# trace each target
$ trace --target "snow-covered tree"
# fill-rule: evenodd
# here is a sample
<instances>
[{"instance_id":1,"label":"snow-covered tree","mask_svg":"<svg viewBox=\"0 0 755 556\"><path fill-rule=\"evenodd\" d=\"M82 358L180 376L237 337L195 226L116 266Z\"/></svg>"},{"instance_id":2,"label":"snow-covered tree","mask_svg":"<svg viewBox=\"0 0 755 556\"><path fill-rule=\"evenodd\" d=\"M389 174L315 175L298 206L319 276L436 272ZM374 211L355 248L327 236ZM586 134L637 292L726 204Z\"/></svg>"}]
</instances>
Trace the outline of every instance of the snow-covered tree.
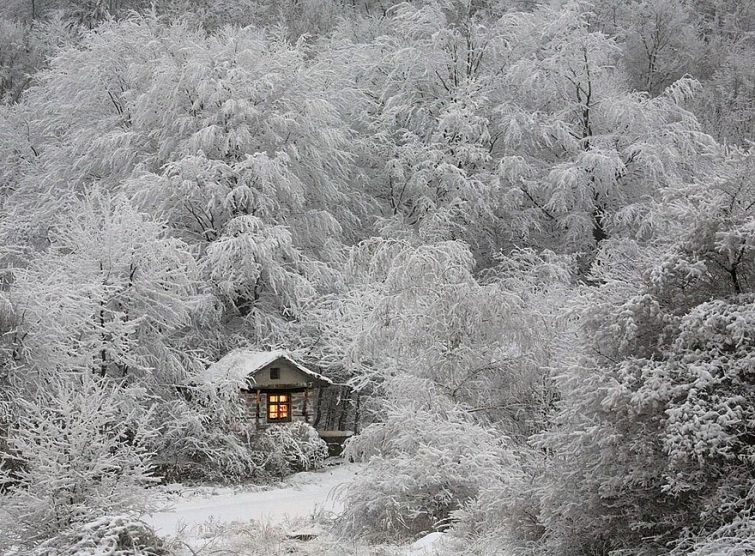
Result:
<instances>
[{"instance_id":1,"label":"snow-covered tree","mask_svg":"<svg viewBox=\"0 0 755 556\"><path fill-rule=\"evenodd\" d=\"M594 270L602 286L587 291L578 306L583 329L582 349L559 376L562 398L555 428L543 434L537 444L549 453L549 463L538 488L548 549L567 555L599 550L686 550L695 543L712 547L723 531L738 531L747 536L753 487L751 442L754 400L752 386L753 287L755 280L754 192L751 184L752 153L733 152L719 160L718 175L668 191L654 212L660 238L652 245L612 242L605 245ZM747 541L735 538L730 546Z\"/></svg>"},{"instance_id":2,"label":"snow-covered tree","mask_svg":"<svg viewBox=\"0 0 755 556\"><path fill-rule=\"evenodd\" d=\"M83 524L78 524L43 542L26 553L30 556L48 556L52 554L107 554L113 556L154 556L168 553L164 541L141 519L128 515L107 515Z\"/></svg>"},{"instance_id":3,"label":"snow-covered tree","mask_svg":"<svg viewBox=\"0 0 755 556\"><path fill-rule=\"evenodd\" d=\"M320 346L315 346L323 366L343 375L355 389L391 398L395 394L391 381L411 377L431 382L452 401L462 403L495 420L512 435L525 435L540 428L551 401L545 368L550 362L552 339L561 325L557 313L546 300L559 304L570 278L569 262L552 254L537 255L531 252L521 252L501 259L499 267L479 281L473 273L474 259L467 246L458 242L413 245L405 241L372 239L353 248L345 273L347 292L320 299L308 315L309 321L318 324Z\"/></svg>"},{"instance_id":4,"label":"snow-covered tree","mask_svg":"<svg viewBox=\"0 0 755 556\"><path fill-rule=\"evenodd\" d=\"M247 29L228 29L211 36L183 20L165 26L155 16L135 17L121 21L111 21L86 34L81 45L62 50L40 74L21 106L13 110L9 140L23 138L7 151L15 171L7 177L11 190L6 204L3 236L9 244L44 246L47 224L69 199L89 189L93 183L112 194L125 193L137 208L168 224L173 234L194 247L205 281L246 341L280 340L284 324L296 315L301 296L328 285L327 261L334 257L345 224L353 225L351 197L345 195L351 178L350 131L340 116L340 88L325 67L312 60L304 40L291 45L279 34Z\"/></svg>"},{"instance_id":5,"label":"snow-covered tree","mask_svg":"<svg viewBox=\"0 0 755 556\"><path fill-rule=\"evenodd\" d=\"M157 480L152 476L145 444L156 431L146 425L146 414L134 410L132 393L108 384L85 373L52 377L33 399L20 398L14 399L15 419L8 433L8 450L2 457L18 461L20 465L11 472L2 469L0 476L5 490L0 517L3 544L7 549L13 544L29 547L70 527L86 523L105 514L133 512L140 514L149 506L144 488Z\"/></svg>"},{"instance_id":6,"label":"snow-covered tree","mask_svg":"<svg viewBox=\"0 0 755 556\"><path fill-rule=\"evenodd\" d=\"M50 222L49 247L31 257L27 265L12 270L12 283L4 296L13 308L16 323L12 332L12 345L20 370L19 381L31 370L47 376L63 369L94 370L102 376L115 376L124 378L147 377L152 381L174 383L182 377L183 367L174 340L184 326L188 324L195 305L197 290L197 269L193 256L182 241L166 237L165 227L135 210L126 199L95 191L82 200L70 202L67 211L55 222Z\"/></svg>"},{"instance_id":7,"label":"snow-covered tree","mask_svg":"<svg viewBox=\"0 0 755 556\"><path fill-rule=\"evenodd\" d=\"M518 223L516 216L509 213L497 192L496 163L490 152L497 141L489 125L494 106L491 97L499 84L492 74L497 69L496 46L501 39L496 28L486 26L475 2L432 2L402 4L389 9L389 19L373 23L366 28L345 24L336 36L342 41L336 46L359 53L352 64L357 76L356 85L364 91L369 101L365 108L368 113L357 121L363 138L362 165L368 169L369 188L381 211L375 225L380 235L402 239L415 235L426 241L463 240L470 244L478 257L487 262L490 254L502 246L510 247L512 234ZM370 42L364 45L354 41L354 34L367 34Z\"/></svg>"},{"instance_id":8,"label":"snow-covered tree","mask_svg":"<svg viewBox=\"0 0 755 556\"><path fill-rule=\"evenodd\" d=\"M711 77L704 83L703 90L696 101L695 110L705 129L720 141L742 146L752 139L752 130L755 126L755 74L752 65L747 62L755 56L755 47L747 39L741 39L733 44L729 44L724 58Z\"/></svg>"},{"instance_id":9,"label":"snow-covered tree","mask_svg":"<svg viewBox=\"0 0 755 556\"><path fill-rule=\"evenodd\" d=\"M622 34L625 42L623 46L625 64L632 79L633 88L648 92L652 97L660 94L670 85L687 74L696 75L696 67L704 51L697 20L688 3L677 0L641 0L643 1L625 3Z\"/></svg>"},{"instance_id":10,"label":"snow-covered tree","mask_svg":"<svg viewBox=\"0 0 755 556\"><path fill-rule=\"evenodd\" d=\"M169 478L242 480L289 466L287 447L303 462L323 452L311 430L279 429L255 440L246 437L235 382L216 389L198 381L200 369L237 345L286 347L336 380L327 404L350 409L326 417L328 427L367 426L350 451L368 470L347 494L346 530L375 539L402 538L452 523L453 550L474 553L747 553L753 528L752 427L753 163L747 146L753 135L752 2L700 0L507 1L467 0L155 0L10 0L0 4L0 329L0 447L37 433L29 416L42 414L38 400L68 399L74 376L96 376L93 398L108 395L125 412L161 431L139 446ZM109 515L80 515L38 550L113 550L111 534L142 535L118 509L91 503ZM134 447L129 434L110 444L112 454ZM6 478L32 468L10 460Z\"/></svg>"},{"instance_id":11,"label":"snow-covered tree","mask_svg":"<svg viewBox=\"0 0 755 556\"><path fill-rule=\"evenodd\" d=\"M588 14L579 3L569 3L560 10L542 9L532 14L515 14L504 18L504 33L508 40L504 58L512 61L503 67L502 85L507 94L498 108L501 137L498 145L501 155L498 171L504 188L518 201L519 210L531 214L531 226L548 231L550 245L573 252L591 252L604 238L632 236L642 232L639 222L651 199L657 198L662 189L699 172L700 154L712 147L712 140L700 132L700 125L685 106L699 85L688 77L675 82L655 98L629 90L619 59L620 50L616 42L601 33L590 30Z\"/></svg>"}]
</instances>

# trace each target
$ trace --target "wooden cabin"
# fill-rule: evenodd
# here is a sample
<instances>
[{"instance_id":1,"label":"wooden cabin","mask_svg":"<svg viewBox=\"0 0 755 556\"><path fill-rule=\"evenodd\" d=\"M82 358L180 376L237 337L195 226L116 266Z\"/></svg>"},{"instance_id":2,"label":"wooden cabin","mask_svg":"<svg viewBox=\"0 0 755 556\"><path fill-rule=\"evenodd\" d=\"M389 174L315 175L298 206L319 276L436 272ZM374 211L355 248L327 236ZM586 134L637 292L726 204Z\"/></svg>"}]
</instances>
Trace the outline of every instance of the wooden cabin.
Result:
<instances>
[{"instance_id":1,"label":"wooden cabin","mask_svg":"<svg viewBox=\"0 0 755 556\"><path fill-rule=\"evenodd\" d=\"M254 428L258 430L274 424L296 421L303 421L311 424L315 422L317 409L318 390L332 385L332 381L300 364L283 351L257 351L238 349L230 352L207 369L208 375L214 379L230 379L242 381L245 386L241 391L241 397L246 403L248 420L254 423Z\"/></svg>"}]
</instances>

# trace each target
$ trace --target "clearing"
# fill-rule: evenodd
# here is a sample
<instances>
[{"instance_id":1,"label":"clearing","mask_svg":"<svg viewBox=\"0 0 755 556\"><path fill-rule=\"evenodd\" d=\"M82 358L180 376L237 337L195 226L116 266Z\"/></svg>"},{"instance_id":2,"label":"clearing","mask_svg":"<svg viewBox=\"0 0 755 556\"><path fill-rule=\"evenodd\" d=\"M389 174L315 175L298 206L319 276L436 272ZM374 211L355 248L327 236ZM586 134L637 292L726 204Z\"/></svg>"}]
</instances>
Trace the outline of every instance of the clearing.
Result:
<instances>
[{"instance_id":1,"label":"clearing","mask_svg":"<svg viewBox=\"0 0 755 556\"><path fill-rule=\"evenodd\" d=\"M315 472L305 472L294 475L282 487L255 491L226 487L210 489L199 489L195 491L167 490L169 509L155 513L145 519L161 536L172 536L210 521L217 524L255 520L269 525L280 525L299 518L310 518L318 514L337 514L343 508L333 492L335 488L349 482L361 466L357 464L343 464Z\"/></svg>"},{"instance_id":2,"label":"clearing","mask_svg":"<svg viewBox=\"0 0 755 556\"><path fill-rule=\"evenodd\" d=\"M336 493L339 487L351 481L361 468L362 464L340 464L314 472L304 472L294 475L277 487L187 487L180 485L168 485L163 487L161 495L163 509L143 519L162 537L167 539L172 553L189 556L242 555L282 555L286 554L348 556L354 555L417 556L433 554L433 546L443 535L433 533L409 546L393 546L369 547L361 543L333 537L322 527L344 509Z\"/></svg>"}]
</instances>

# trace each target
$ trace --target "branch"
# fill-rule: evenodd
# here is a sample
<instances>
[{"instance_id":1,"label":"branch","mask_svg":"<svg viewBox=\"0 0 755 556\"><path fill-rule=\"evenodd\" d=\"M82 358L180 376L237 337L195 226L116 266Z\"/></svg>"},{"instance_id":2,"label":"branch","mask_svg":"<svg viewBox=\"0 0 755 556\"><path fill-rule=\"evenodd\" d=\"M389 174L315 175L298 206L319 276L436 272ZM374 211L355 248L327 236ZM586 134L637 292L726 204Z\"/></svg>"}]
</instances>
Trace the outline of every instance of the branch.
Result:
<instances>
[{"instance_id":1,"label":"branch","mask_svg":"<svg viewBox=\"0 0 755 556\"><path fill-rule=\"evenodd\" d=\"M543 206L534 199L534 198L524 186L520 186L520 188L524 194L528 197L533 204L543 212L546 216L555 221L557 218L549 211Z\"/></svg>"}]
</instances>

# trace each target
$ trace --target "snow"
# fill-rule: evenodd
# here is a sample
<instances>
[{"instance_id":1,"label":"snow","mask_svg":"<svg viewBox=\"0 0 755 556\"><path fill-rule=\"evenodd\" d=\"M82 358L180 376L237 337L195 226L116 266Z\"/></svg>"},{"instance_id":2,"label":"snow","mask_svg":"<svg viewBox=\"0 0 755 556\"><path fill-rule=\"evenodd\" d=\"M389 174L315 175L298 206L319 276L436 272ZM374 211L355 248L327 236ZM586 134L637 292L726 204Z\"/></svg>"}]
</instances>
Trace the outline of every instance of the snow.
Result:
<instances>
[{"instance_id":1,"label":"snow","mask_svg":"<svg viewBox=\"0 0 755 556\"><path fill-rule=\"evenodd\" d=\"M358 472L360 464L344 464L321 471L300 473L292 477L285 487L261 491L240 491L229 488L218 488L211 494L200 491L172 501L172 508L146 516L145 521L153 527L160 536L175 536L183 530L198 527L208 521L217 523L245 522L253 520L279 525L296 518L309 517L317 513L339 513L342 509L342 505L333 492L335 488L350 481Z\"/></svg>"},{"instance_id":2,"label":"snow","mask_svg":"<svg viewBox=\"0 0 755 556\"><path fill-rule=\"evenodd\" d=\"M244 381L258 371L268 365L279 359L284 359L301 372L321 381L332 384L330 379L311 370L298 363L283 350L257 351L242 349L237 349L230 352L208 367L200 378L207 383L213 383L219 380L227 379L239 381Z\"/></svg>"},{"instance_id":3,"label":"snow","mask_svg":"<svg viewBox=\"0 0 755 556\"><path fill-rule=\"evenodd\" d=\"M333 536L322 523L343 511L343 505L336 495L338 488L352 481L364 464L340 464L317 472L303 472L290 477L284 486L268 489L252 485L240 488L203 486L193 488L180 485L169 485L162 488L161 496L171 507L143 518L161 537L166 538L181 555L200 554L244 554L252 546L275 546L280 552L307 555L345 555L371 554L373 548L356 540L347 541ZM384 554L398 556L430 556L437 553L445 534L433 531L409 545L381 545Z\"/></svg>"},{"instance_id":4,"label":"snow","mask_svg":"<svg viewBox=\"0 0 755 556\"><path fill-rule=\"evenodd\" d=\"M443 538L444 533L440 532L432 532L417 540L408 547L407 556L418 556L434 554L437 547L434 545Z\"/></svg>"}]
</instances>

